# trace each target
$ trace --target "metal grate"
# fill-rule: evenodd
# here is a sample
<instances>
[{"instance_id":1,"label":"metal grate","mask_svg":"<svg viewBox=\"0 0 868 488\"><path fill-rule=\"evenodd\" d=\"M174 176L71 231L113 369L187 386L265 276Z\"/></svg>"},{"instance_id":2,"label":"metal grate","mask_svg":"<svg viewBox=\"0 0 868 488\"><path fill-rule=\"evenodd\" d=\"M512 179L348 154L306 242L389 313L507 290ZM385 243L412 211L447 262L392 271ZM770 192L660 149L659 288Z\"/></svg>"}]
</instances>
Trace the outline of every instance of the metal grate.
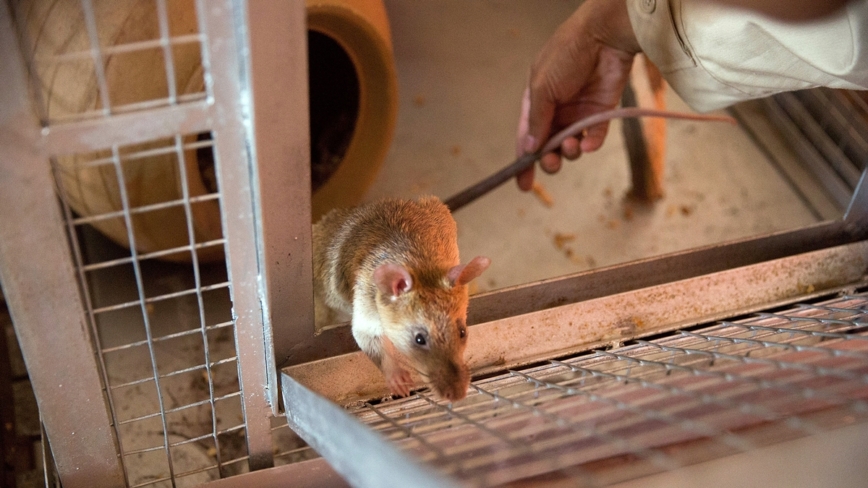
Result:
<instances>
[{"instance_id":1,"label":"metal grate","mask_svg":"<svg viewBox=\"0 0 868 488\"><path fill-rule=\"evenodd\" d=\"M743 320L722 322L693 330L680 330L654 340L638 340L627 346L609 350L598 350L473 382L468 398L455 404L440 403L424 392L407 399L353 406L349 412L414 457L469 486L494 486L525 479L568 480L587 485L606 484L755 448L785 439L815 434L842 425L868 420L868 294L862 293L774 312L760 313Z\"/></svg>"}]
</instances>

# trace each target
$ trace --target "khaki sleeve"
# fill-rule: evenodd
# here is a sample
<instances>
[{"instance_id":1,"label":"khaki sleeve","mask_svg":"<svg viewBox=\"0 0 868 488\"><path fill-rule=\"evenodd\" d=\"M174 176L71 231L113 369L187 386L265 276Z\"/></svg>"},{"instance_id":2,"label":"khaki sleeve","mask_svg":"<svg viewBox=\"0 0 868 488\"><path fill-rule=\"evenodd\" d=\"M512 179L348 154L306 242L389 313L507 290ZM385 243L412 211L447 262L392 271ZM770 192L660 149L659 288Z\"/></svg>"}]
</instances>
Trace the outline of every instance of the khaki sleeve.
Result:
<instances>
[{"instance_id":1,"label":"khaki sleeve","mask_svg":"<svg viewBox=\"0 0 868 488\"><path fill-rule=\"evenodd\" d=\"M855 0L837 12L826 17L805 22L786 22L711 1L681 0L626 0L631 22L640 45L649 59L655 63L674 90L693 108L700 111L714 110L745 100L767 96L775 93L821 86L850 89L868 89L868 0Z\"/></svg>"}]
</instances>

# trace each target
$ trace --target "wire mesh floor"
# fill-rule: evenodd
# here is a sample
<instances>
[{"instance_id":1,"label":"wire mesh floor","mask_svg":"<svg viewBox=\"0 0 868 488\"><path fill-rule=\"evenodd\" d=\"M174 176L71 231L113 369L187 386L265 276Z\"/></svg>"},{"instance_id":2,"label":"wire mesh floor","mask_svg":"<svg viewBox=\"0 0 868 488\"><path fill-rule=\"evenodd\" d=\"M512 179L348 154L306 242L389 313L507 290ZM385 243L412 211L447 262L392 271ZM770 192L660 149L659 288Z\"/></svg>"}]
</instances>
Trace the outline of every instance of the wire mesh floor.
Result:
<instances>
[{"instance_id":1,"label":"wire mesh floor","mask_svg":"<svg viewBox=\"0 0 868 488\"><path fill-rule=\"evenodd\" d=\"M747 319L721 322L693 330L680 330L653 340L638 340L624 347L591 352L473 382L467 399L453 404L437 402L427 391L406 399L351 406L350 413L415 457L469 486L490 486L531 479L542 481L569 480L587 485L601 485L629 479L828 430L866 420L868 389L868 296L864 292L814 304L803 304L781 311L756 314Z\"/></svg>"}]
</instances>

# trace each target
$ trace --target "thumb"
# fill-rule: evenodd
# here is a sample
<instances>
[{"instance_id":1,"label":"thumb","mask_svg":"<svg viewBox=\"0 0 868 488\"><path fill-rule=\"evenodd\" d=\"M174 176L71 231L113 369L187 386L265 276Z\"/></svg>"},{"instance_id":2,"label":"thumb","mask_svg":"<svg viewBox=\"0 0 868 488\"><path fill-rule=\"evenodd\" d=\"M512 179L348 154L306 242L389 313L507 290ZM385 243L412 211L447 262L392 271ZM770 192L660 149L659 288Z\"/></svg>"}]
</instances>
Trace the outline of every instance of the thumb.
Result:
<instances>
[{"instance_id":1,"label":"thumb","mask_svg":"<svg viewBox=\"0 0 868 488\"><path fill-rule=\"evenodd\" d=\"M522 104L527 103L527 133L523 142L524 153L532 153L540 150L551 134L552 121L555 115L555 104L552 102L544 83L535 83L532 75L531 80L525 93L525 97ZM526 112L522 105L522 114Z\"/></svg>"}]
</instances>

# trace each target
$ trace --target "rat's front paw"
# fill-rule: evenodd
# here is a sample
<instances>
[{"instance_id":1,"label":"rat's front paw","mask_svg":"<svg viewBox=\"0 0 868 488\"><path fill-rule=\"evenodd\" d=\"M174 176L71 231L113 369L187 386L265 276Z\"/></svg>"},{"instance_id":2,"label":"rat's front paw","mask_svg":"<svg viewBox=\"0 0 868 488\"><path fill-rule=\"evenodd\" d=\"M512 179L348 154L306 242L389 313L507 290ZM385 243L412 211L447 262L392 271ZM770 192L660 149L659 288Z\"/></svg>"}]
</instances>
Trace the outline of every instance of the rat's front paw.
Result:
<instances>
[{"instance_id":1,"label":"rat's front paw","mask_svg":"<svg viewBox=\"0 0 868 488\"><path fill-rule=\"evenodd\" d=\"M386 380L391 392L395 395L402 397L406 397L410 395L410 390L413 385L413 381L410 372L398 365L393 363L388 365L388 361L384 366L384 373Z\"/></svg>"}]
</instances>

